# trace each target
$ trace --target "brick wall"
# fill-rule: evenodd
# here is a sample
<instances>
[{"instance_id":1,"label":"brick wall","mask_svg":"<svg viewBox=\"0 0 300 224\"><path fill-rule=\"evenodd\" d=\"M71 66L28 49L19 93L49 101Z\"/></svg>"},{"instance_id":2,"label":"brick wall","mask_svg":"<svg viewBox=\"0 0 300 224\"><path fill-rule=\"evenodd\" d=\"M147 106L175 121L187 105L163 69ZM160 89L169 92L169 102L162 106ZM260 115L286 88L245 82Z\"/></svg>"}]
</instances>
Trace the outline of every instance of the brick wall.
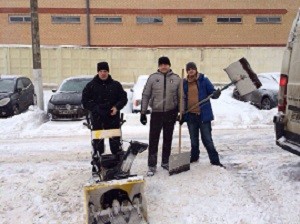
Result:
<instances>
[{"instance_id":1,"label":"brick wall","mask_svg":"<svg viewBox=\"0 0 300 224\"><path fill-rule=\"evenodd\" d=\"M91 16L91 46L129 46L146 47L169 46L177 47L186 46L204 47L209 46L284 46L293 19L300 4L300 0L268 0L264 1L258 0L191 0L187 1L177 0L157 0L153 1L141 0L126 0L122 1L102 0L90 0ZM87 29L85 9L86 5L86 0L39 0L39 16L41 44L46 45L87 45ZM11 0L9 1L0 1L0 44L31 44L31 38L30 23L14 24L8 23L8 15L30 15L29 0ZM80 24L52 24L51 15L76 15L81 17ZM282 24L255 24L255 18L258 14L268 16L273 15L282 17ZM122 24L94 24L94 18L96 16L122 16L123 20ZM163 16L163 24L136 24L137 15ZM177 16L203 16L203 24L177 24ZM216 23L217 16L241 16L243 21L241 24L220 24Z\"/></svg>"}]
</instances>

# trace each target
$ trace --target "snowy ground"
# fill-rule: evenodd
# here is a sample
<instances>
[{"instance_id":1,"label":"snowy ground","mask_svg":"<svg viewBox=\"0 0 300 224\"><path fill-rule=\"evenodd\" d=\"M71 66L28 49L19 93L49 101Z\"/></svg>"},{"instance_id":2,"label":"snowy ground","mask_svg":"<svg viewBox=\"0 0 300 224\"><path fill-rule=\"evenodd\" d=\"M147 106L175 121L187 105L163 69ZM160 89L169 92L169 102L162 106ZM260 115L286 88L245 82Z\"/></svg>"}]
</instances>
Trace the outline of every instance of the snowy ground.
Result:
<instances>
[{"instance_id":1,"label":"snowy ground","mask_svg":"<svg viewBox=\"0 0 300 224\"><path fill-rule=\"evenodd\" d=\"M157 174L153 178L145 177L146 182L145 191L148 208L148 216L150 224L169 223L237 223L241 224L250 223L275 223L298 224L300 219L300 162L299 157L284 151L275 145L272 119L277 110L261 111L249 104L237 101L231 98L232 89L224 91L218 100L212 100L215 117L213 124L213 138L222 162L227 166L226 170L216 167L212 167L209 163L207 154L202 146L200 162L192 165L190 171L169 177L168 172L159 167ZM83 194L82 188L90 177L90 140L89 131L82 125L82 121L64 122L48 122L44 112L32 108L25 113L8 119L0 119L0 223L6 224L15 223L84 223ZM123 127L123 138L129 140L137 140L147 143L149 126L142 126L139 122L139 115L129 113L131 107L127 106L124 111L126 122ZM133 165L132 173L145 174L147 169L147 151L138 156ZM184 123L182 140L185 147L189 148L189 138L186 126ZM175 151L178 144L178 126L175 127L173 146ZM45 102L50 96L50 91L45 91Z\"/></svg>"}]
</instances>

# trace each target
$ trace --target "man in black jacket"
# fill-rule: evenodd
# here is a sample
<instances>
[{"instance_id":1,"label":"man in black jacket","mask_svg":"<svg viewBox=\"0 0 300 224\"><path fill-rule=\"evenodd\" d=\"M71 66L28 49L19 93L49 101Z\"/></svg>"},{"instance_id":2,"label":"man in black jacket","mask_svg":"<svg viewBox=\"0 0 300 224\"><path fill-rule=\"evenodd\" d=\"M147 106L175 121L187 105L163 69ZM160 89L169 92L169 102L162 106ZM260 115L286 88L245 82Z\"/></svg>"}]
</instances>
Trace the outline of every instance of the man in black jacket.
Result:
<instances>
[{"instance_id":1,"label":"man in black jacket","mask_svg":"<svg viewBox=\"0 0 300 224\"><path fill-rule=\"evenodd\" d=\"M107 62L101 62L97 64L97 70L98 74L94 77L92 81L87 84L83 91L82 96L82 101L83 107L89 111L91 115L91 124L92 130L117 129L121 128L120 127L120 110L126 105L127 101L127 94L124 90L121 84L117 81L113 80L109 72L109 66ZM92 140L92 145L94 150L93 154L93 158L99 159L99 156L104 153L104 139L99 139L95 140ZM122 151L120 137L113 137L109 139L110 149L113 154L117 154Z\"/></svg>"}]
</instances>

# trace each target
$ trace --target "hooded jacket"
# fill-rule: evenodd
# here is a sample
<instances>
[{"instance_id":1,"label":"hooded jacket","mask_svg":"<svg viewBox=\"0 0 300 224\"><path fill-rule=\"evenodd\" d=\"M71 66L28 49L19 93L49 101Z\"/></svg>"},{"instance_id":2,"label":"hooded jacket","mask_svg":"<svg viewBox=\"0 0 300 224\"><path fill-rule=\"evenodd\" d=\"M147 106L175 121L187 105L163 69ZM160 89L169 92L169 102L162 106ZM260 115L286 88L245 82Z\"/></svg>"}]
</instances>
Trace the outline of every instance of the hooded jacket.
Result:
<instances>
[{"instance_id":1,"label":"hooded jacket","mask_svg":"<svg viewBox=\"0 0 300 224\"><path fill-rule=\"evenodd\" d=\"M110 74L106 80L101 80L97 74L93 79L93 80L88 83L84 89L82 95L82 103L84 108L88 110L92 113L92 120L97 121L101 120L102 121L109 121L110 115L110 109L114 106L117 108L118 112L117 116L119 117L119 111L126 105L127 101L127 94L124 90L121 84L117 81L113 80Z\"/></svg>"},{"instance_id":2,"label":"hooded jacket","mask_svg":"<svg viewBox=\"0 0 300 224\"><path fill-rule=\"evenodd\" d=\"M197 81L198 91L198 100L200 101L204 99L215 91L214 87L210 81L204 74L200 73L199 72ZM200 121L205 122L211 121L214 120L214 117L210 101L209 99L207 102L201 105L199 105L200 109L200 113L199 117ZM183 86L185 98L185 109L188 110L187 106L188 104L188 82L185 78L183 81ZM186 119L188 120L188 115Z\"/></svg>"},{"instance_id":3,"label":"hooded jacket","mask_svg":"<svg viewBox=\"0 0 300 224\"><path fill-rule=\"evenodd\" d=\"M171 70L166 74L164 74L158 71L149 76L143 91L142 97L141 108L141 113L146 113L149 104L153 112L166 112L171 110L178 109L180 88L180 77Z\"/></svg>"}]
</instances>

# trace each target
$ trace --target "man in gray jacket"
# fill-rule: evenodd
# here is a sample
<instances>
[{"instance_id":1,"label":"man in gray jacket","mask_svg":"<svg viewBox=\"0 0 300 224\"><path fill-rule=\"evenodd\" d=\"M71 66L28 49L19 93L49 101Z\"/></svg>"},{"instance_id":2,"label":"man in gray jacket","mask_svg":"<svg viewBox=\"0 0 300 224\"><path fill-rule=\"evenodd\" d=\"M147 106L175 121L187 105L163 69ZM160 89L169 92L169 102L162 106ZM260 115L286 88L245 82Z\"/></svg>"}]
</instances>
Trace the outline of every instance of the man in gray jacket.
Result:
<instances>
[{"instance_id":1,"label":"man in gray jacket","mask_svg":"<svg viewBox=\"0 0 300 224\"><path fill-rule=\"evenodd\" d=\"M181 78L176 74L169 68L172 66L168 57L160 57L158 61L158 71L150 75L144 88L142 96L140 122L145 126L147 122L146 112L149 104L149 106L153 109L150 117L149 149L148 162L149 169L147 173L148 176L153 176L156 171L158 147L161 130L163 130L163 136L162 159L161 166L168 171L169 167L169 157L171 153L171 149L174 126L175 125L178 112L180 85Z\"/></svg>"}]
</instances>

